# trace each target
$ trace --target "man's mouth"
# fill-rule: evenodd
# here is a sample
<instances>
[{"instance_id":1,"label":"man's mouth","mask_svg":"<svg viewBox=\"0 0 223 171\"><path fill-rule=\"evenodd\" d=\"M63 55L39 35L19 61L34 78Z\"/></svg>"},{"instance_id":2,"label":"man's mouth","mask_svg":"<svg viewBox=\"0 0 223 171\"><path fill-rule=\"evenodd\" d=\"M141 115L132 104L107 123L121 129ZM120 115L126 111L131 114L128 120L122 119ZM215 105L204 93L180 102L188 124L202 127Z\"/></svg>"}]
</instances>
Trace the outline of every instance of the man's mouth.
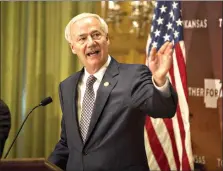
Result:
<instances>
[{"instance_id":1,"label":"man's mouth","mask_svg":"<svg viewBox=\"0 0 223 171\"><path fill-rule=\"evenodd\" d=\"M94 51L87 53L87 56L91 56L89 57L97 55L101 52L99 50L95 50L97 51Z\"/></svg>"}]
</instances>

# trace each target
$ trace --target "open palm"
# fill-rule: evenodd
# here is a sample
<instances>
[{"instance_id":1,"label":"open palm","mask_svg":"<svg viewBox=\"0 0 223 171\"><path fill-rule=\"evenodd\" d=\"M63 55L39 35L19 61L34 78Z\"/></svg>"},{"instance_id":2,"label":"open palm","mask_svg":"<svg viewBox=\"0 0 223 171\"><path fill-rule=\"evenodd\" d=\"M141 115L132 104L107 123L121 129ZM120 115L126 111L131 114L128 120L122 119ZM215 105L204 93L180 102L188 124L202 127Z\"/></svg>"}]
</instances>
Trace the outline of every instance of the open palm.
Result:
<instances>
[{"instance_id":1,"label":"open palm","mask_svg":"<svg viewBox=\"0 0 223 171\"><path fill-rule=\"evenodd\" d=\"M157 53L157 51L155 47L154 47L151 49L147 64L151 71L155 80L155 81L160 82L165 82L166 78L166 76L168 72L172 65L173 44L171 42L168 42L164 43L158 51Z\"/></svg>"}]
</instances>

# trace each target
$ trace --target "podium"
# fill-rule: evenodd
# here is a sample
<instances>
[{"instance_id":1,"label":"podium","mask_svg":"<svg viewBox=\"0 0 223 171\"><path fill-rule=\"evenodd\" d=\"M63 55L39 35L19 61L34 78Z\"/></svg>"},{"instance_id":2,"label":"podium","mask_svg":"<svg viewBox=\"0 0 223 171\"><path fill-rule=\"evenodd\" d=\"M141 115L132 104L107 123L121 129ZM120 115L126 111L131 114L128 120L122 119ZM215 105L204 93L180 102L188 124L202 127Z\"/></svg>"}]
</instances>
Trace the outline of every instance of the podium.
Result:
<instances>
[{"instance_id":1,"label":"podium","mask_svg":"<svg viewBox=\"0 0 223 171\"><path fill-rule=\"evenodd\" d=\"M42 158L23 158L19 159L0 159L0 171L62 171L61 169L48 161L46 159Z\"/></svg>"}]
</instances>

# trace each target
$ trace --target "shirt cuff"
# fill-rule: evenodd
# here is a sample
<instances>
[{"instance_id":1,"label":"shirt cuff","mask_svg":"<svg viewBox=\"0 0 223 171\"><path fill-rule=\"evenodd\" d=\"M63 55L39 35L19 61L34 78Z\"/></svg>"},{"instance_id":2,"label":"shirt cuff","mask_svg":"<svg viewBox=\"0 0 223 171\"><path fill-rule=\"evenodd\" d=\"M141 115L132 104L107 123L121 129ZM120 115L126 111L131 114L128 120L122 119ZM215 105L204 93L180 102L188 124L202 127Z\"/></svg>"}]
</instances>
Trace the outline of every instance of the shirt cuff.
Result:
<instances>
[{"instance_id":1,"label":"shirt cuff","mask_svg":"<svg viewBox=\"0 0 223 171\"><path fill-rule=\"evenodd\" d=\"M168 97L171 95L169 85L169 81L167 77L165 84L162 86L161 87L157 86L154 80L153 76L152 75L152 80L153 84L158 91L159 89L159 91L163 96Z\"/></svg>"}]
</instances>

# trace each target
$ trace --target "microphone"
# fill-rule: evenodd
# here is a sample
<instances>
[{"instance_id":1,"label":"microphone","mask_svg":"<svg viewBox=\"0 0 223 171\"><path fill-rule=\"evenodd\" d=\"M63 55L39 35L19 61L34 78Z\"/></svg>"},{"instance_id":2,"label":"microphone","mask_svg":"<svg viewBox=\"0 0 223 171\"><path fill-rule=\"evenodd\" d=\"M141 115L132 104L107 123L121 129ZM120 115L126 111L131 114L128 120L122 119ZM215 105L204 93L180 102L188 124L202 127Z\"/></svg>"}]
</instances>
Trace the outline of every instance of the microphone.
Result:
<instances>
[{"instance_id":1,"label":"microphone","mask_svg":"<svg viewBox=\"0 0 223 171\"><path fill-rule=\"evenodd\" d=\"M19 130L16 135L15 138L14 138L12 143L7 151L7 152L4 157L4 159L7 157L10 151L18 136L25 123L29 116L34 110L40 106L45 106L52 102L53 101L51 97L47 97L41 101L40 104L39 104L33 108L32 109L28 114L22 123L22 124L19 129Z\"/></svg>"},{"instance_id":2,"label":"microphone","mask_svg":"<svg viewBox=\"0 0 223 171\"><path fill-rule=\"evenodd\" d=\"M52 102L52 98L50 97L46 97L48 98L43 99L40 103L39 105L44 106L45 106Z\"/></svg>"}]
</instances>

